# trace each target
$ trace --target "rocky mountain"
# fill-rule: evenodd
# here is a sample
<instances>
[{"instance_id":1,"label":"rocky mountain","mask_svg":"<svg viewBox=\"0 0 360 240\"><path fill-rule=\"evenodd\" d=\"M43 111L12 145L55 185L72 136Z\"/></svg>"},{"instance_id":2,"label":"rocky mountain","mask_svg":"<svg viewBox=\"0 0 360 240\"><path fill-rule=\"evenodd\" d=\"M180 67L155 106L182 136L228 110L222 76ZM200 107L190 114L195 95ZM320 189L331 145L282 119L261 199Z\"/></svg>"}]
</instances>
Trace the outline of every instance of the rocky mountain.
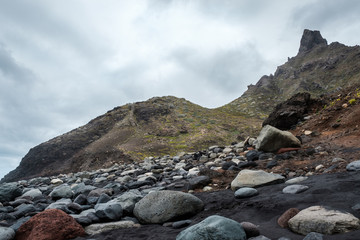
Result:
<instances>
[{"instance_id":1,"label":"rocky mountain","mask_svg":"<svg viewBox=\"0 0 360 240\"><path fill-rule=\"evenodd\" d=\"M139 102L115 108L107 113L92 120L87 124L32 148L16 169L5 176L1 181L10 181L39 176L48 176L56 174L95 169L111 166L115 163L121 163L142 160L145 156L174 155L183 151L189 152L203 149L213 144L225 144L233 141L237 141L257 131L261 125L261 121L257 119L250 119L225 112L218 109L207 109L183 99L167 96L169 97L156 97L144 102Z\"/></svg>"},{"instance_id":2,"label":"rocky mountain","mask_svg":"<svg viewBox=\"0 0 360 240\"><path fill-rule=\"evenodd\" d=\"M140 102L115 108L107 113L92 120L87 124L32 148L17 168L5 176L1 181L5 182L27 178L96 169L111 166L115 163L122 163L140 160L147 156L174 155L182 151L197 151L212 145L224 145L256 134L260 129L262 120L266 118L275 106L295 94L301 92L306 92L315 97L338 90L343 87L359 82L360 72L360 46L350 47L336 42L328 44L318 31L304 30L297 56L291 58L284 64L278 67L273 76L264 76L254 85L250 85L247 90L241 97L222 107L215 109L207 109L185 100L174 97L156 97L144 102Z\"/></svg>"},{"instance_id":3,"label":"rocky mountain","mask_svg":"<svg viewBox=\"0 0 360 240\"><path fill-rule=\"evenodd\" d=\"M266 75L262 77L255 85L249 85L247 90L241 97L222 107L224 109L229 112L236 112L240 111L248 116L265 119L276 105L286 100L295 94L301 92L306 92L310 93L312 97L318 97L326 93L331 93L360 82L360 46L349 47L337 42L329 44L321 35L319 31L312 31L305 29L300 42L299 52L295 57L289 58L287 62L277 68L274 74Z\"/></svg>"}]
</instances>

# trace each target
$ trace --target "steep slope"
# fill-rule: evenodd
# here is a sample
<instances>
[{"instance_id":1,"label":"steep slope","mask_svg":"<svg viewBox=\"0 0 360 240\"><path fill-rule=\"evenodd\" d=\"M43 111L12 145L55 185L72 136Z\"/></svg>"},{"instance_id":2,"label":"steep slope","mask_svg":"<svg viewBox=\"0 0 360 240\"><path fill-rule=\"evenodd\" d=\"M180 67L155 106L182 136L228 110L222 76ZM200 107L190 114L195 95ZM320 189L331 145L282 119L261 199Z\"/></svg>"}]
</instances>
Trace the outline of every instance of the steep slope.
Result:
<instances>
[{"instance_id":1,"label":"steep slope","mask_svg":"<svg viewBox=\"0 0 360 240\"><path fill-rule=\"evenodd\" d=\"M250 134L255 134L262 122L257 119L248 119L223 112L218 109L207 109L183 99L172 97L156 97L144 102L139 102L115 108L105 114L94 119L87 124L74 130L43 143L31 149L27 155L23 158L19 166L4 177L1 181L12 181L21 179L94 169L111 166L115 163L142 159L146 156L158 156L168 154L174 155L182 151L197 151L214 144L228 144Z\"/></svg>"},{"instance_id":2,"label":"steep slope","mask_svg":"<svg viewBox=\"0 0 360 240\"><path fill-rule=\"evenodd\" d=\"M254 85L248 86L248 90L239 98L222 107L223 111L234 112L240 111L247 116L265 118L272 111L273 107L299 92L308 92L314 97L318 97L322 94L326 93L330 93L340 89L360 82L360 46L351 47L335 42L328 45L326 40L322 38L319 31L304 30L297 56L288 59L286 63L278 67L274 74L269 76L264 76Z\"/></svg>"}]
</instances>

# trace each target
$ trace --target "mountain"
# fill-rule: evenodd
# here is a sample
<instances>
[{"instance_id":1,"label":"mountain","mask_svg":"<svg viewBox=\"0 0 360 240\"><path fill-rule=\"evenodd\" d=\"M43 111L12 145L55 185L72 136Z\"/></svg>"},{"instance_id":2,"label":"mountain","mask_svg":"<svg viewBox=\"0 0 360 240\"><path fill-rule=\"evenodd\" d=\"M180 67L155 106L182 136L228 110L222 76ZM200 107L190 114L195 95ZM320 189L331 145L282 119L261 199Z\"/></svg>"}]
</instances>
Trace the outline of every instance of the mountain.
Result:
<instances>
[{"instance_id":1,"label":"mountain","mask_svg":"<svg viewBox=\"0 0 360 240\"><path fill-rule=\"evenodd\" d=\"M232 141L237 141L251 134L256 134L262 122L258 119L251 119L224 112L219 109L207 109L183 99L168 96L166 97L156 97L144 102L139 102L118 107L92 120L87 124L41 144L31 149L22 160L19 166L4 177L1 181L11 181L28 178L102 168L111 166L115 163L122 163L140 160L147 156L174 155L183 151L187 152L200 150L215 144L228 144Z\"/></svg>"},{"instance_id":2,"label":"mountain","mask_svg":"<svg viewBox=\"0 0 360 240\"><path fill-rule=\"evenodd\" d=\"M321 35L319 31L312 31L305 29L300 42L299 52L295 57L289 58L287 62L276 69L275 73L269 76L265 75L254 85L250 85L241 97L222 107L226 112L236 112L241 111L246 115L252 117L266 118L276 105L286 100L295 94L301 92L306 92L310 93L312 97L318 97L325 93L331 93L360 82L360 46L349 47L337 42L329 44Z\"/></svg>"},{"instance_id":3,"label":"mountain","mask_svg":"<svg viewBox=\"0 0 360 240\"><path fill-rule=\"evenodd\" d=\"M147 156L174 155L183 151L197 151L212 145L222 145L237 141L248 136L254 136L260 129L262 120L266 118L275 106L299 92L306 92L315 97L334 92L342 88L360 82L360 46L349 47L336 42L329 44L321 35L319 31L304 30L298 54L294 57L288 59L286 63L278 67L274 74L269 76L264 76L254 85L248 86L248 90L240 97L228 104L216 109L207 109L183 99L172 97L156 97L144 102L139 102L118 107L92 120L85 125L41 144L31 149L22 160L19 166L4 177L0 182L6 182L36 177L108 167L116 163L140 160Z\"/></svg>"}]
</instances>

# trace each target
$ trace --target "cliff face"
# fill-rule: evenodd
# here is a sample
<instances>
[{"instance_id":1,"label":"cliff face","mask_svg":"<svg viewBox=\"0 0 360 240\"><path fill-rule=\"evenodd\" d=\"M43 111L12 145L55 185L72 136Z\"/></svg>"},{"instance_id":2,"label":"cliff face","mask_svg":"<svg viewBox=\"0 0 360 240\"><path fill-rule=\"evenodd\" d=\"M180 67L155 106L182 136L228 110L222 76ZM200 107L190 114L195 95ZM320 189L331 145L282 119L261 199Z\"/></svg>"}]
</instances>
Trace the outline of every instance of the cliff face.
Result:
<instances>
[{"instance_id":1,"label":"cliff face","mask_svg":"<svg viewBox=\"0 0 360 240\"><path fill-rule=\"evenodd\" d=\"M227 111L239 111L242 109L244 115L265 119L275 106L299 92L308 92L314 97L318 97L325 93L331 93L340 89L360 82L360 46L351 47L335 42L328 45L326 39L323 39L319 31L305 30L300 42L300 47L297 56L291 58L284 64L278 67L275 72L269 76L265 75L254 85L248 86L248 90L239 98L224 106Z\"/></svg>"}]
</instances>

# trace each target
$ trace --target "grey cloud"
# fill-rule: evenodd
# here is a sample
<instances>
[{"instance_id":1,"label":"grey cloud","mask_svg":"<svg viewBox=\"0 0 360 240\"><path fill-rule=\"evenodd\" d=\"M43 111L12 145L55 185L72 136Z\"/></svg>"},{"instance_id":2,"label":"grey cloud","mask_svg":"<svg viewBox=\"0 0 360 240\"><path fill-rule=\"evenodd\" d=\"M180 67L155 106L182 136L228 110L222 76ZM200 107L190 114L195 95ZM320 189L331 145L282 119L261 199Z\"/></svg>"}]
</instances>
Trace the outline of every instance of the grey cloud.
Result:
<instances>
[{"instance_id":1,"label":"grey cloud","mask_svg":"<svg viewBox=\"0 0 360 240\"><path fill-rule=\"evenodd\" d=\"M256 81L261 75L261 71L265 63L261 56L253 45L250 44L244 47L235 49L228 49L216 52L209 57L206 53L201 54L194 49L178 49L171 54L170 58L182 67L186 71L190 71L199 78L206 79L207 84L211 84L216 89L222 89L223 92L232 93L239 93L240 89L242 89L252 82Z\"/></svg>"},{"instance_id":2,"label":"grey cloud","mask_svg":"<svg viewBox=\"0 0 360 240\"><path fill-rule=\"evenodd\" d=\"M340 30L340 29L349 25L349 23L357 21L359 16L360 8L360 1L355 0L337 1L321 0L317 0L295 10L294 12L292 21L294 25L299 25L305 28L316 28L320 29L324 28L328 28L334 31Z\"/></svg>"}]
</instances>

